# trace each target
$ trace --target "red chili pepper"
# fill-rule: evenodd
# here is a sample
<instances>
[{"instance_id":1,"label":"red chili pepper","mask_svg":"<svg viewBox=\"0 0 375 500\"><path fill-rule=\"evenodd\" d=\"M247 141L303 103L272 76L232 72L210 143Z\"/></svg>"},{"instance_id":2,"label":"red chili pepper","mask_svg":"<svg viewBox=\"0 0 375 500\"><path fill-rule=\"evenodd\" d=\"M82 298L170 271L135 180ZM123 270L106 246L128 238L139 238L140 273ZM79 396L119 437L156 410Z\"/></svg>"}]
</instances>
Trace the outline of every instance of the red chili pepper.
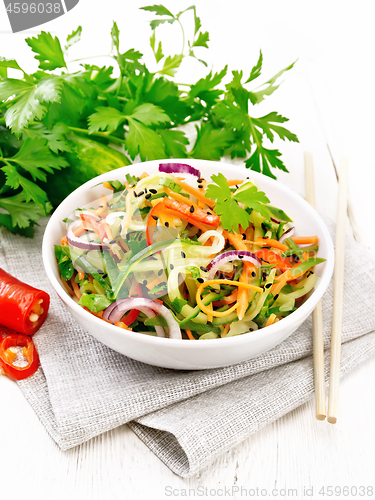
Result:
<instances>
[{"instance_id":1,"label":"red chili pepper","mask_svg":"<svg viewBox=\"0 0 375 500\"><path fill-rule=\"evenodd\" d=\"M99 236L101 241L103 242L103 238L107 238L106 230L105 229L98 218L99 217L94 215L82 214L81 212L80 217L81 219L91 224L94 230Z\"/></svg>"},{"instance_id":2,"label":"red chili pepper","mask_svg":"<svg viewBox=\"0 0 375 500\"><path fill-rule=\"evenodd\" d=\"M32 287L20 281L0 268L0 324L26 335L33 335L45 321L48 312L50 299L49 295L43 291Z\"/></svg>"},{"instance_id":3,"label":"red chili pepper","mask_svg":"<svg viewBox=\"0 0 375 500\"><path fill-rule=\"evenodd\" d=\"M0 343L0 363L6 375L20 381L30 376L36 372L40 363L38 354L33 342L28 336L21 334L12 334L5 337ZM24 347L23 352L24 357L27 359L28 363L25 367L17 366L13 364L15 356L11 351L8 351L9 347L17 346Z\"/></svg>"},{"instance_id":4,"label":"red chili pepper","mask_svg":"<svg viewBox=\"0 0 375 500\"><path fill-rule=\"evenodd\" d=\"M278 268L284 271L292 267L292 266L288 260L280 256L276 253L271 250L267 249L262 249L254 253L256 256L262 259L270 264L274 264L276 268Z\"/></svg>"}]
</instances>

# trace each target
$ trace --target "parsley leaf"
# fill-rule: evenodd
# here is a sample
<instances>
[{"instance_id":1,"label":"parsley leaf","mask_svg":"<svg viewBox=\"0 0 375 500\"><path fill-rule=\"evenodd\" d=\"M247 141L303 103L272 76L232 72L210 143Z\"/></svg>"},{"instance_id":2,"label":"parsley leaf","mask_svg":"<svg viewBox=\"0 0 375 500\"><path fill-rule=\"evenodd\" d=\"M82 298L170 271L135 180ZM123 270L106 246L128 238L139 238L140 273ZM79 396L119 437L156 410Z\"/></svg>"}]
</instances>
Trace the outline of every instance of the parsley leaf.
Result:
<instances>
[{"instance_id":1,"label":"parsley leaf","mask_svg":"<svg viewBox=\"0 0 375 500\"><path fill-rule=\"evenodd\" d=\"M79 42L81 38L82 30L82 26L77 26L79 27L75 30L73 30L71 34L67 36L67 38L65 46L65 51L66 51L73 45Z\"/></svg>"},{"instance_id":2,"label":"parsley leaf","mask_svg":"<svg viewBox=\"0 0 375 500\"><path fill-rule=\"evenodd\" d=\"M260 51L259 59L258 60L256 64L252 69L249 78L244 82L247 83L248 83L254 80L260 76L262 68L263 58L262 52Z\"/></svg>"},{"instance_id":3,"label":"parsley leaf","mask_svg":"<svg viewBox=\"0 0 375 500\"><path fill-rule=\"evenodd\" d=\"M190 144L188 140L183 131L178 130L162 129L158 129L157 132L161 137L164 143L165 151L167 156L173 158L183 158L187 157L186 145Z\"/></svg>"},{"instance_id":4,"label":"parsley leaf","mask_svg":"<svg viewBox=\"0 0 375 500\"><path fill-rule=\"evenodd\" d=\"M164 143L160 136L153 130L149 128L139 121L130 117L128 118L129 124L129 131L126 140L126 144L130 157L134 160L138 153L140 154L141 161L164 158L165 154Z\"/></svg>"},{"instance_id":5,"label":"parsley leaf","mask_svg":"<svg viewBox=\"0 0 375 500\"><path fill-rule=\"evenodd\" d=\"M283 127L275 125L275 123L284 123L290 120L280 115L276 112L272 112L267 115L257 119L252 118L253 123L258 127L262 129L263 132L272 143L274 139L274 135L272 131L276 133L282 140L288 139L290 141L294 142L298 142L297 136Z\"/></svg>"},{"instance_id":6,"label":"parsley leaf","mask_svg":"<svg viewBox=\"0 0 375 500\"><path fill-rule=\"evenodd\" d=\"M201 127L196 126L197 136L194 146L189 156L202 159L214 159L219 160L223 154L224 149L229 146L234 137L232 130L223 128L221 129L214 129L210 123L202 123Z\"/></svg>"},{"instance_id":7,"label":"parsley leaf","mask_svg":"<svg viewBox=\"0 0 375 500\"><path fill-rule=\"evenodd\" d=\"M280 85L273 85L278 79L281 76L287 71L293 68L296 61L282 70L275 75L269 80L259 87L263 90L254 91L249 93L250 101L251 99L252 104L257 104L263 101L265 97L271 95Z\"/></svg>"},{"instance_id":8,"label":"parsley leaf","mask_svg":"<svg viewBox=\"0 0 375 500\"><path fill-rule=\"evenodd\" d=\"M266 220L270 220L270 213L268 209L265 205L269 204L271 202L267 197L264 192L258 190L258 188L250 182L251 183L246 183L242 186L234 193L233 198L238 201L242 203L247 207L251 209L256 211L266 218Z\"/></svg>"},{"instance_id":9,"label":"parsley leaf","mask_svg":"<svg viewBox=\"0 0 375 500\"><path fill-rule=\"evenodd\" d=\"M207 186L206 195L209 199L215 200L215 211L220 217L221 223L226 230L233 230L237 232L239 231L239 224L244 231L248 226L251 220L250 215L242 208L238 204L236 200L232 197L232 193L223 174L219 173L218 175L212 175L211 179L216 184L210 184Z\"/></svg>"},{"instance_id":10,"label":"parsley leaf","mask_svg":"<svg viewBox=\"0 0 375 500\"><path fill-rule=\"evenodd\" d=\"M66 67L66 65L60 43L59 39L56 36L54 39L50 33L42 32L36 37L28 38L25 40L32 50L36 54L35 59L39 60L39 68L43 70L52 70L59 68Z\"/></svg>"}]
</instances>

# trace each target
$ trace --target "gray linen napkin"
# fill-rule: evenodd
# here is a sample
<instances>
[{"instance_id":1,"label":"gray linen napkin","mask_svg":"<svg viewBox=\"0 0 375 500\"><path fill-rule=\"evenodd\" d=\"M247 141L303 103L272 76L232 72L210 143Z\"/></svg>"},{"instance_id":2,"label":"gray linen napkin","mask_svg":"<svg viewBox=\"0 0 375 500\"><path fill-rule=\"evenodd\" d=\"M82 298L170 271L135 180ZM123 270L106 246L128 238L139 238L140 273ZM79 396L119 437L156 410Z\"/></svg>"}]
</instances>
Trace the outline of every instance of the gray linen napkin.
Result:
<instances>
[{"instance_id":1,"label":"gray linen napkin","mask_svg":"<svg viewBox=\"0 0 375 500\"><path fill-rule=\"evenodd\" d=\"M19 386L52 437L64 451L127 422L133 430L172 471L183 477L191 476L208 465L217 456L238 443L263 426L275 420L309 399L313 392L311 317L289 338L269 352L254 359L224 368L199 371L178 371L149 366L116 353L94 339L76 324L50 286L42 265L41 244L44 227L40 226L34 240L26 240L2 230L0 234L0 265L18 278L50 293L51 303L49 318L34 338L43 365L34 376L19 382ZM371 256L349 236L347 241L343 328L342 373L347 372L375 351L375 316L373 312L375 281L375 266ZM332 306L332 283L323 300L323 316L326 348L328 348ZM332 234L333 225L328 223Z\"/></svg>"}]
</instances>

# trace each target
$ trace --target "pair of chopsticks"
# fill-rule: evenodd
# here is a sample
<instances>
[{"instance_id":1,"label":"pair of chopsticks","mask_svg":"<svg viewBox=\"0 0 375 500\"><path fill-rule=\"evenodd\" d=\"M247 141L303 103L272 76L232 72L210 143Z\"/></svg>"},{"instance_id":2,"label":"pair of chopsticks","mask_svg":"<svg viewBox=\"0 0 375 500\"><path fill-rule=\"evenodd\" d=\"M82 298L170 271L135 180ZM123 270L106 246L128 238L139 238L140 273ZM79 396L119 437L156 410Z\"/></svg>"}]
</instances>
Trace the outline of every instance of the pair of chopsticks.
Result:
<instances>
[{"instance_id":1,"label":"pair of chopsticks","mask_svg":"<svg viewBox=\"0 0 375 500\"><path fill-rule=\"evenodd\" d=\"M337 423L340 367L341 348L342 314L344 274L345 240L345 228L347 208L348 176L348 164L347 159L342 159L339 174L339 186L335 250L334 286L333 299L333 309L331 339L330 368L328 408L327 422L332 423ZM313 312L313 351L316 418L323 421L326 417L326 402L324 368L324 349L323 342L322 309L320 301ZM305 153L305 174L306 200L315 208L315 195L313 161L311 153Z\"/></svg>"}]
</instances>

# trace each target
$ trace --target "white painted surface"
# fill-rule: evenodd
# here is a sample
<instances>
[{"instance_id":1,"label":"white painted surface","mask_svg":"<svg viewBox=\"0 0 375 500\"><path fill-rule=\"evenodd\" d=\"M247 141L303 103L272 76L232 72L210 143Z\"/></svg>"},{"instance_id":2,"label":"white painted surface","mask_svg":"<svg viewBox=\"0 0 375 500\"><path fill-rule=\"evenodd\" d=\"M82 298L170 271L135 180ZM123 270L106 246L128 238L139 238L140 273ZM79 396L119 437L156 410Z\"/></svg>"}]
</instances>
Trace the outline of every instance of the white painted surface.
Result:
<instances>
[{"instance_id":1,"label":"white painted surface","mask_svg":"<svg viewBox=\"0 0 375 500\"><path fill-rule=\"evenodd\" d=\"M375 377L375 358L364 363L342 381L340 388L340 413L337 425L315 421L313 401L299 408L247 439L241 446L229 451L198 476L183 480L170 472L125 425L67 452L62 452L50 438L14 382L0 376L0 480L0 498L83 499L168 498L169 487L175 489L173 497L188 495L192 498L216 496L231 498L259 497L276 494L289 498L304 498L304 488L313 488L312 498L325 498L318 493L322 486L357 486L357 495L334 494L334 498L371 498L369 489L361 496L359 486L374 486L375 445L373 381ZM218 0L214 2L199 0L196 3L204 28L210 31L211 47L206 58L218 71L228 62L231 69L244 69L245 75L256 60L260 47L265 55L264 76L268 77L298 57L299 63L280 88L258 111L263 114L275 109L289 117L291 129L299 135L301 145L279 143L290 173L279 175L279 179L300 193L304 194L303 150L313 152L316 171L317 208L322 213L335 218L337 186L332 162L327 146L327 142L336 164L344 153L350 158L350 208L357 238L375 253L375 233L373 229L373 193L375 177L375 162L373 152L374 110L373 4L369 1L350 2L337 0L308 2L271 0L267 2ZM61 35L69 33L79 24L83 24L85 36L82 43L71 51L71 59L110 51L109 31L112 19L116 19L122 32L124 50L133 46L148 54L147 61L151 61L147 46L148 30L146 22L151 16L136 9L147 2L81 0L78 6L65 16L40 28ZM23 39L31 34L12 35L1 4L0 9L0 55L30 62ZM179 74L179 81L192 81L205 74L205 69L190 60ZM191 2L169 0L166 4L170 9L181 10ZM179 35L167 26L163 32L173 44ZM298 490L286 492L282 488ZM235 494L232 486L239 487Z\"/></svg>"}]
</instances>

